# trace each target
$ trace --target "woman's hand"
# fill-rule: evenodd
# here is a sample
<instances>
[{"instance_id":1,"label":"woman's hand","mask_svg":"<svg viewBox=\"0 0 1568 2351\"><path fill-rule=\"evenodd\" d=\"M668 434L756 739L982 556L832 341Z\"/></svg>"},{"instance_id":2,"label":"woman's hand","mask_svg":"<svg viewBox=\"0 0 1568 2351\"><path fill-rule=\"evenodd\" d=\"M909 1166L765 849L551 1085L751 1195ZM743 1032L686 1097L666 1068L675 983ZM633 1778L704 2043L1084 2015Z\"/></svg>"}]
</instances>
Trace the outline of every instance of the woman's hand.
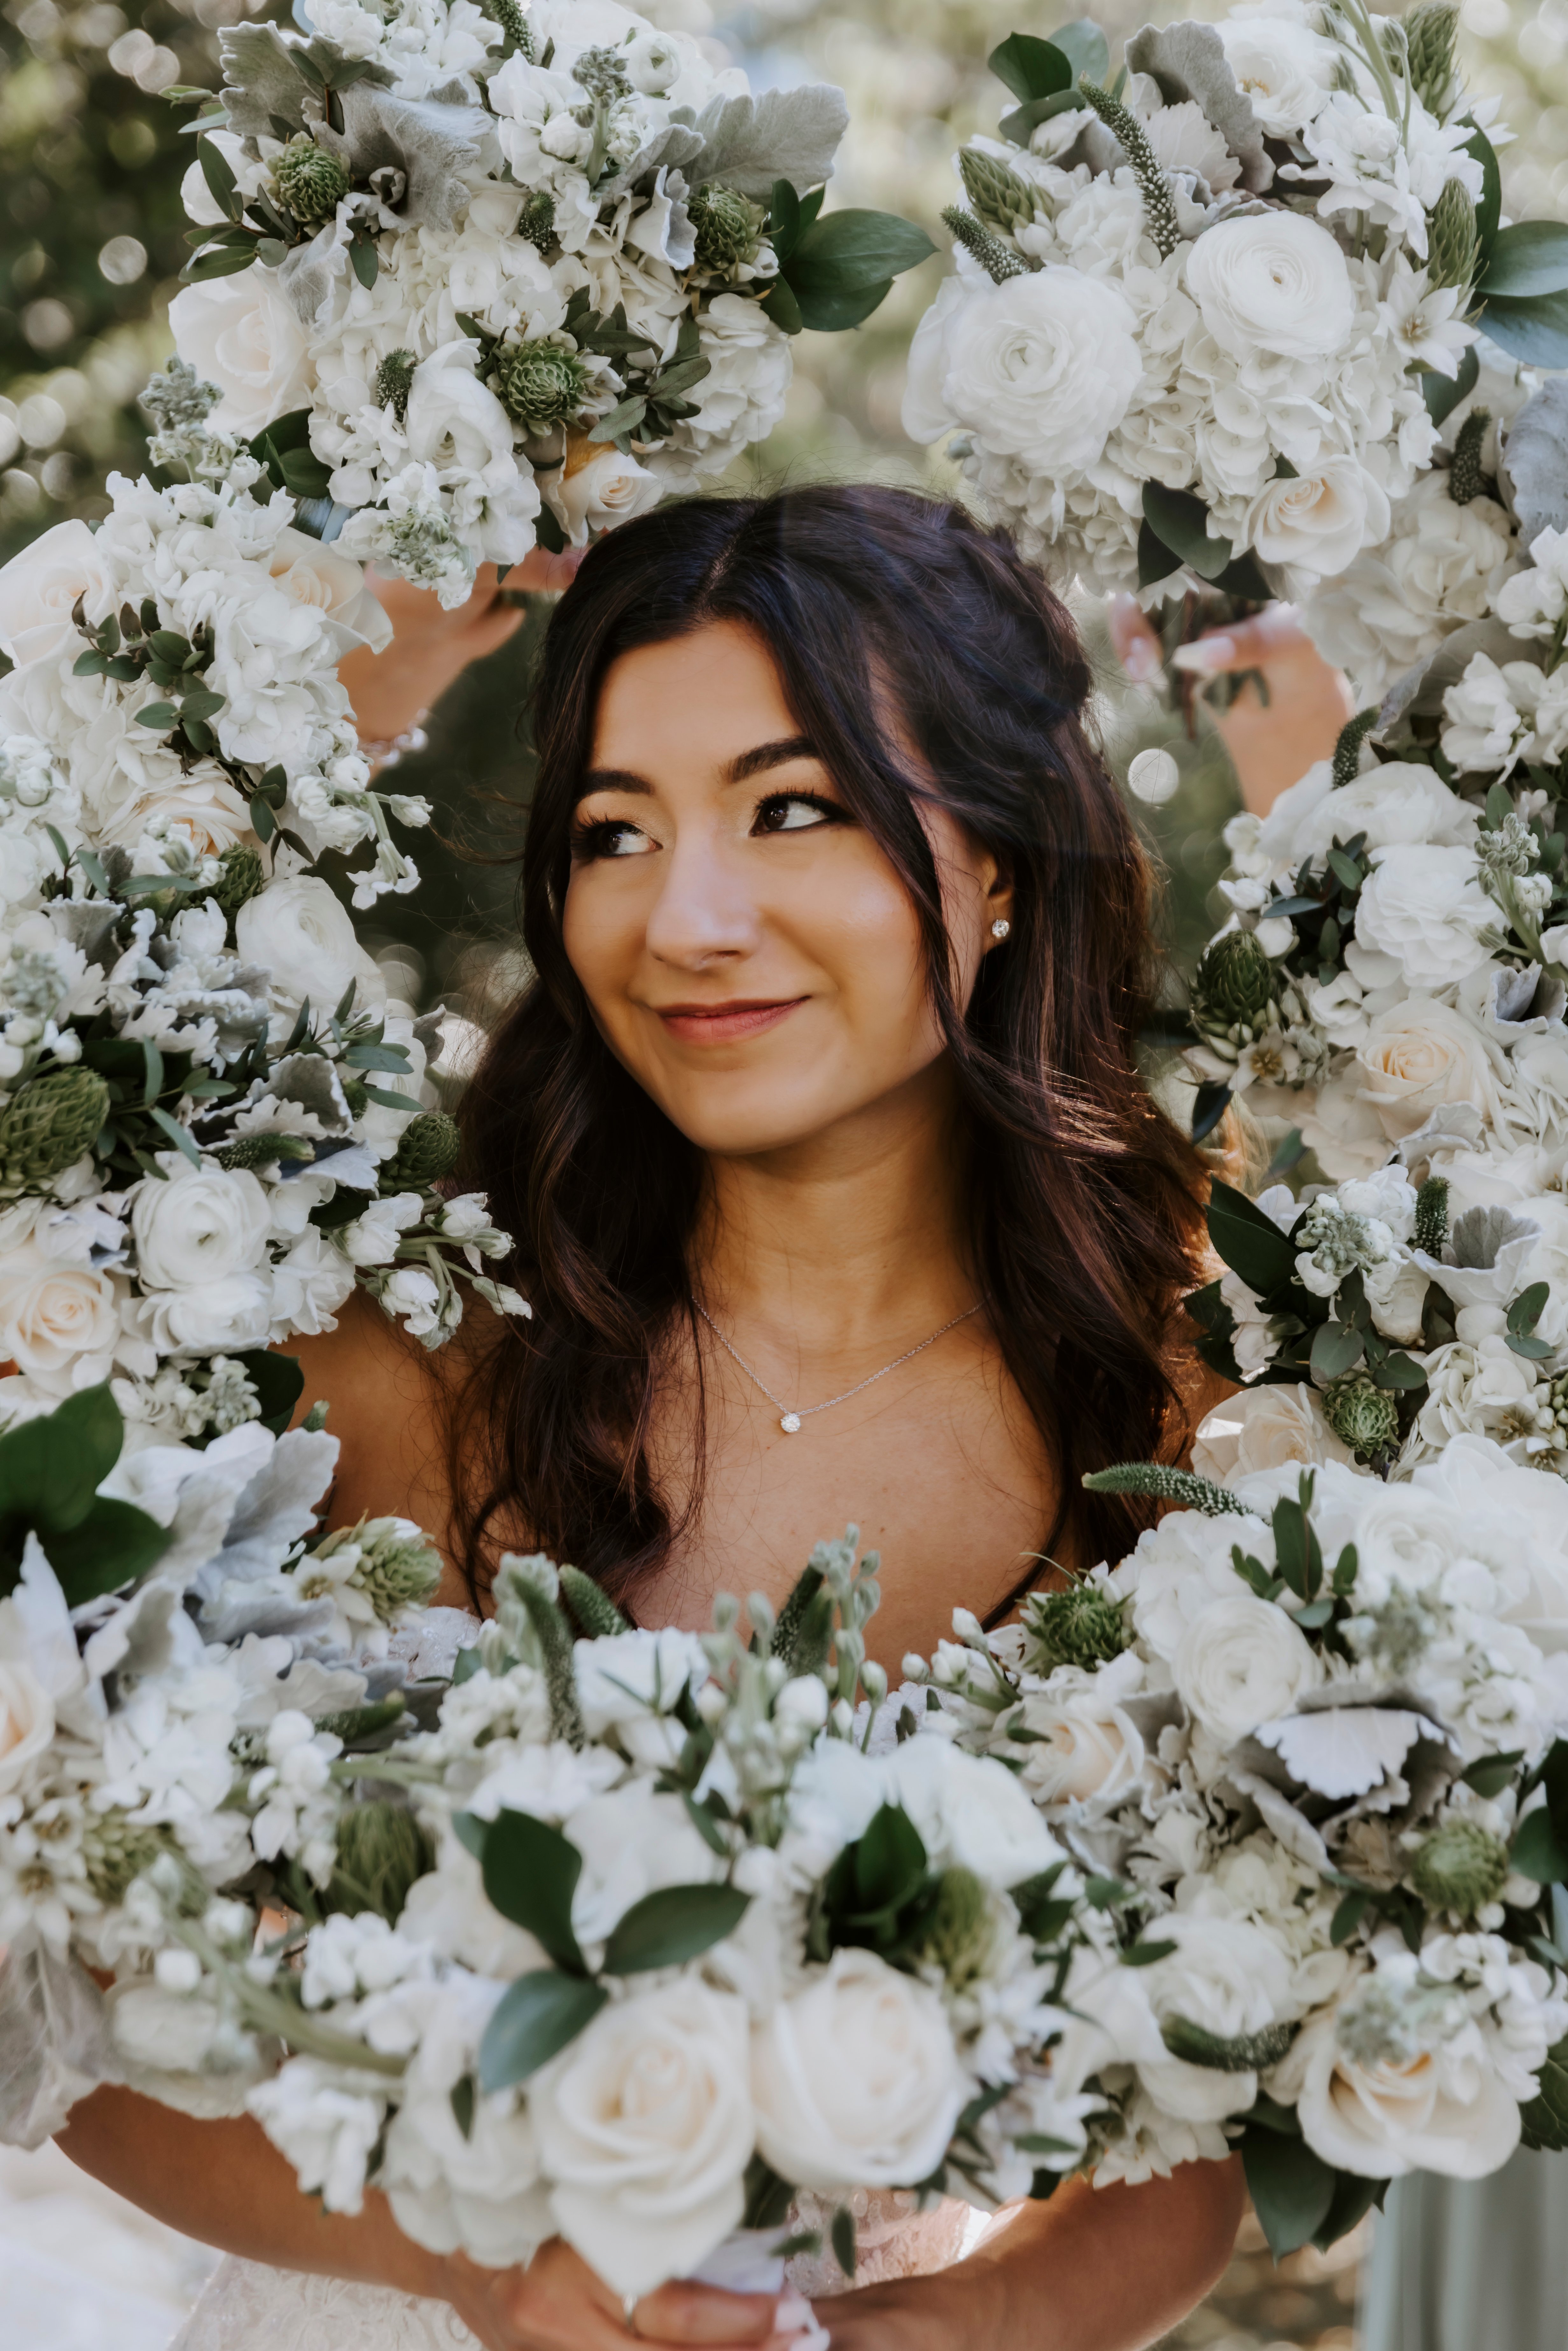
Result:
<instances>
[{"instance_id":1,"label":"woman's hand","mask_svg":"<svg viewBox=\"0 0 1568 2351\"><path fill-rule=\"evenodd\" d=\"M621 2300L563 2240L547 2242L527 2269L489 2270L457 2253L443 2263L432 2292L445 2299L488 2351L625 2351L634 2343L703 2347L703 2351L786 2351L793 2335L779 2332L774 2320L779 2299L772 2294L739 2294L689 2282L671 2283L637 2300L630 2317Z\"/></svg>"},{"instance_id":2,"label":"woman's hand","mask_svg":"<svg viewBox=\"0 0 1568 2351\"><path fill-rule=\"evenodd\" d=\"M1292 607L1279 605L1231 627L1211 632L1177 649L1173 664L1204 682L1228 673L1259 672L1268 685L1267 702L1252 680L1242 685L1227 710L1210 704L1209 716L1235 766L1245 807L1259 816L1316 760L1331 758L1341 728L1354 713L1354 700L1343 673L1331 667L1305 633ZM1113 644L1129 676L1138 683L1155 683L1165 667L1160 642L1134 597L1124 593L1111 600L1109 623Z\"/></svg>"},{"instance_id":3,"label":"woman's hand","mask_svg":"<svg viewBox=\"0 0 1568 2351\"><path fill-rule=\"evenodd\" d=\"M499 583L494 565L481 567L467 601L445 611L434 592L400 579L367 578L394 626L392 641L380 656L363 648L346 657L339 672L350 697L362 742L387 742L414 726L465 667L499 648L522 623L523 611L516 591L563 590L574 576L583 551L570 549L558 555L538 547Z\"/></svg>"}]
</instances>

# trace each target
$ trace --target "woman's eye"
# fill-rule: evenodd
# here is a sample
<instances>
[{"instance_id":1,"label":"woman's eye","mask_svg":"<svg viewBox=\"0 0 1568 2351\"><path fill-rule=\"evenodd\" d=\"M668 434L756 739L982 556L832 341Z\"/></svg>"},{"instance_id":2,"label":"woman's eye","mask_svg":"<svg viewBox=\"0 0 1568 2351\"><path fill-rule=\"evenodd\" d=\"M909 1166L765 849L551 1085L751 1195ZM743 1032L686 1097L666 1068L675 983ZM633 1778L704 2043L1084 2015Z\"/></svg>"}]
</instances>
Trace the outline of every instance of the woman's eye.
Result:
<instances>
[{"instance_id":1,"label":"woman's eye","mask_svg":"<svg viewBox=\"0 0 1568 2351\"><path fill-rule=\"evenodd\" d=\"M586 862L603 859L641 855L653 850L656 845L646 832L631 822L622 820L602 820L580 826L573 835L572 854L577 862Z\"/></svg>"},{"instance_id":2,"label":"woman's eye","mask_svg":"<svg viewBox=\"0 0 1568 2351\"><path fill-rule=\"evenodd\" d=\"M769 797L759 803L753 827L754 832L765 834L818 828L838 821L839 812L834 804L810 795L779 795Z\"/></svg>"}]
</instances>

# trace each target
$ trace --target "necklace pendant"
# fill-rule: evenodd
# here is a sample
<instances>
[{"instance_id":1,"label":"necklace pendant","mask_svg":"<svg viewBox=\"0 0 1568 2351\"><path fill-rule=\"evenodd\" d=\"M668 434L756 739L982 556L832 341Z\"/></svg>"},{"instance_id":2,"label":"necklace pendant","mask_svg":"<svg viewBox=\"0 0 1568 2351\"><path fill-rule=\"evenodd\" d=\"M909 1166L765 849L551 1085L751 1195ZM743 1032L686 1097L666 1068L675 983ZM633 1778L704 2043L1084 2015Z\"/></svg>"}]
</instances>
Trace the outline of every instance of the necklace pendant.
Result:
<instances>
[{"instance_id":1,"label":"necklace pendant","mask_svg":"<svg viewBox=\"0 0 1568 2351\"><path fill-rule=\"evenodd\" d=\"M784 1414L781 1417L779 1425L785 1434L795 1434L800 1429L801 1422L800 1415L791 1411Z\"/></svg>"}]
</instances>

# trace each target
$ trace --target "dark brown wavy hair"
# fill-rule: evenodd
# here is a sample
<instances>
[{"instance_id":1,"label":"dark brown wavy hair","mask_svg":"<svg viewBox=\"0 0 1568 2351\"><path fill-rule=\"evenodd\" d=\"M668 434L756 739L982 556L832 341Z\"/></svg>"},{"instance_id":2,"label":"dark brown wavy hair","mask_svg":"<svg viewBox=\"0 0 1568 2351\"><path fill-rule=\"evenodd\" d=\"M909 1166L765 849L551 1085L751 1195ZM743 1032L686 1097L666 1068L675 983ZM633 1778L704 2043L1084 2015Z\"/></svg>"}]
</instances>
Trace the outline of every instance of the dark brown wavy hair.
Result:
<instances>
[{"instance_id":1,"label":"dark brown wavy hair","mask_svg":"<svg viewBox=\"0 0 1568 2351\"><path fill-rule=\"evenodd\" d=\"M476 1597L504 1533L586 1569L623 1605L634 1601L701 1506L704 1438L690 1247L702 1196L704 1159L614 1058L594 1023L561 939L572 815L591 758L598 695L617 657L721 621L745 625L768 649L791 710L849 807L895 867L921 919L929 984L973 1142L966 1155L974 1264L1009 1373L1047 1443L1062 1483L1057 1524L1040 1529L1041 1553L1067 1541L1084 1559L1117 1552L1139 1523L1137 1505L1082 1491L1083 1471L1168 1448L1182 1407L1170 1377L1173 1309L1193 1279L1203 1186L1198 1158L1148 1096L1134 1062L1151 985L1151 875L1120 796L1082 723L1092 676L1069 613L1008 542L954 505L891 487L800 487L768 496L670 505L620 527L594 547L549 622L533 698L538 772L523 853L522 931L536 976L491 1040L464 1100L465 1180L487 1188L495 1221L517 1237L513 1279L532 1301L532 1321L500 1324L448 1399L455 1539ZM919 809L941 805L1011 873L1015 899L1007 946L986 956L969 1004L955 1001L937 873ZM697 1458L678 1514L653 1469L647 1443L661 1377L692 1377L697 1379ZM915 773L878 716L891 698L921 764Z\"/></svg>"}]
</instances>

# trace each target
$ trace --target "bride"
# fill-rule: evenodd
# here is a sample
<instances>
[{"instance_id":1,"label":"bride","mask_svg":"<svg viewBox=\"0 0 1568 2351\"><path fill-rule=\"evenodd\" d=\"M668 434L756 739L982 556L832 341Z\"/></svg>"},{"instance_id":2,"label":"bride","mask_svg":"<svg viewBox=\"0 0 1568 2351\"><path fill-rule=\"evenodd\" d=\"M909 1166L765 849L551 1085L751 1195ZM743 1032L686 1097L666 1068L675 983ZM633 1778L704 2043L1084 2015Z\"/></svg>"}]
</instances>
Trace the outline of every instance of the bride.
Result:
<instances>
[{"instance_id":1,"label":"bride","mask_svg":"<svg viewBox=\"0 0 1568 2351\"><path fill-rule=\"evenodd\" d=\"M719 1590L784 1596L814 1541L854 1518L884 1562L871 1649L888 1668L946 1634L955 1603L998 1623L1041 1574L1120 1553L1136 1532L1129 1504L1083 1493L1082 1472L1119 1458L1180 1453L1197 1397L1175 1328L1200 1243L1201 1165L1142 1087L1134 1062L1150 973L1149 874L1117 793L1082 723L1090 672L1065 611L1007 545L956 507L891 489L819 489L671 507L631 522L595 546L549 624L534 710L539 769L524 862L523 935L537 976L493 1038L465 1098L465 1174L517 1237L529 1323L471 1315L453 1350L428 1359L369 1309L298 1351L344 1444L333 1520L397 1509L433 1530L451 1562L445 1601L480 1609L500 1550L538 1547L590 1570L639 1621L705 1626ZM783 2346L789 2304L695 2284L668 2284L628 2309L558 2240L525 2271L494 2272L404 2239L374 2193L357 2219L325 2214L249 2119L201 2122L109 2088L79 2104L61 2141L74 2160L171 2223L232 2253L180 2342L193 2351L393 2351L478 2342L491 2351L612 2351L626 2344ZM1161 2336L1212 2284L1227 2260L1242 2194L1236 2163L1200 2162L1013 2209L963 2258L963 2213L870 2210L868 2283L823 2304L835 2351L1131 2351Z\"/></svg>"}]
</instances>

